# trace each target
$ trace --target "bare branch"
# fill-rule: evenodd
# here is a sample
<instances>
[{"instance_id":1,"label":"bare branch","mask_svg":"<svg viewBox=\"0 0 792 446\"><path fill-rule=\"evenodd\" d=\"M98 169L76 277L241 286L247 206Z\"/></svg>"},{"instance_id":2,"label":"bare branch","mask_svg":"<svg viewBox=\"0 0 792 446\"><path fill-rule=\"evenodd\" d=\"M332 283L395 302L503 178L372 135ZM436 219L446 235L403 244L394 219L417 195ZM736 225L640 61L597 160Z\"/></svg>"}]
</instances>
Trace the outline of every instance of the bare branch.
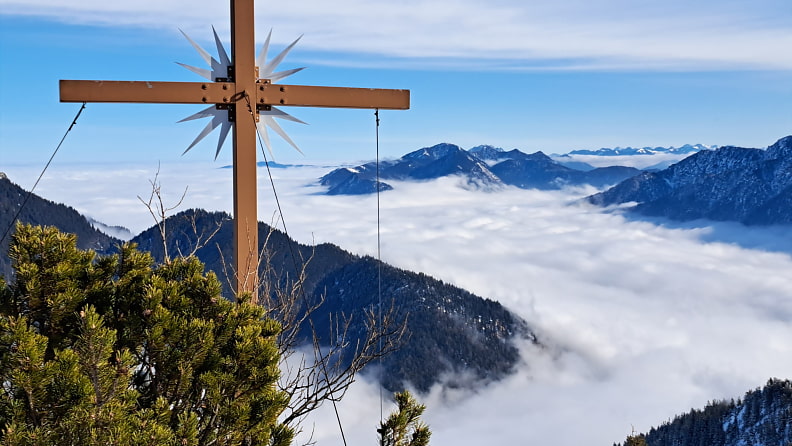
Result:
<instances>
[{"instance_id":1,"label":"bare branch","mask_svg":"<svg viewBox=\"0 0 792 446\"><path fill-rule=\"evenodd\" d=\"M151 192L147 201L139 196L137 197L146 207L154 220L159 232L163 247L163 259L166 263L170 261L166 236L166 219L169 212L178 208L182 203L187 193L188 187L186 187L177 203L172 206L165 206L161 190L161 183L159 182L160 166L158 162L158 167L153 180L149 180L151 187Z\"/></svg>"},{"instance_id":2,"label":"bare branch","mask_svg":"<svg viewBox=\"0 0 792 446\"><path fill-rule=\"evenodd\" d=\"M309 275L309 267L314 258L313 249L305 258L302 251L295 246L288 251L295 261L293 269L272 263L276 253L271 251L277 231L271 223L269 232L260 240L258 303L266 309L265 317L278 321L281 327L277 340L280 356L281 376L277 387L289 397L289 404L281 419L284 424L297 430L308 414L317 409L326 401L340 401L359 372L367 365L398 349L406 337L406 323L392 300L388 308L373 306L347 314L330 312L321 327L328 327L327 333L318 333L315 325L317 312L326 302L325 294L306 289ZM199 216L194 214L189 217L188 225L180 225L182 231L174 246L178 256L192 256L211 242L221 229L223 220L209 229L198 221ZM152 192L147 202L139 197L155 220L163 243L165 262L169 261L169 255L165 222L168 213L174 210L183 200L187 190L175 206L165 206L158 173L151 182ZM220 245L216 243L227 286L233 290L233 280L237 273L226 259ZM187 240L188 246L181 246L181 240Z\"/></svg>"}]
</instances>

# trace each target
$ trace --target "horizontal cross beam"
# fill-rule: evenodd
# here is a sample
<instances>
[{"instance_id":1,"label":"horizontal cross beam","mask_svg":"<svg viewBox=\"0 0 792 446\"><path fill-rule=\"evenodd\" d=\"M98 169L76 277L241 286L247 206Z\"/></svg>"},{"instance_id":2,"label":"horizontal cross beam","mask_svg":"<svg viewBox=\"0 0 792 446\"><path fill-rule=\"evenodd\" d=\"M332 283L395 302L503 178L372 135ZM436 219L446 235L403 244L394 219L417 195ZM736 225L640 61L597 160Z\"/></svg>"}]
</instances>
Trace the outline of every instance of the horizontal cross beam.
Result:
<instances>
[{"instance_id":1,"label":"horizontal cross beam","mask_svg":"<svg viewBox=\"0 0 792 446\"><path fill-rule=\"evenodd\" d=\"M60 102L67 102L147 103L179 103L190 104L230 102L234 92L232 83L208 82L113 81L73 80L60 80Z\"/></svg>"},{"instance_id":2,"label":"horizontal cross beam","mask_svg":"<svg viewBox=\"0 0 792 446\"><path fill-rule=\"evenodd\" d=\"M235 84L231 82L180 82L60 80L60 102L104 102L147 103L220 104L238 101L244 98L240 95L235 95ZM250 92L251 99L258 104L269 105L341 108L396 109L401 110L410 108L410 90L313 86L272 84L264 81L257 83L257 91Z\"/></svg>"},{"instance_id":3,"label":"horizontal cross beam","mask_svg":"<svg viewBox=\"0 0 792 446\"><path fill-rule=\"evenodd\" d=\"M384 109L405 110L410 108L410 91L398 89L382 89L292 85L271 84L264 82L258 84L259 91L258 98L258 104L313 107L376 109Z\"/></svg>"}]
</instances>

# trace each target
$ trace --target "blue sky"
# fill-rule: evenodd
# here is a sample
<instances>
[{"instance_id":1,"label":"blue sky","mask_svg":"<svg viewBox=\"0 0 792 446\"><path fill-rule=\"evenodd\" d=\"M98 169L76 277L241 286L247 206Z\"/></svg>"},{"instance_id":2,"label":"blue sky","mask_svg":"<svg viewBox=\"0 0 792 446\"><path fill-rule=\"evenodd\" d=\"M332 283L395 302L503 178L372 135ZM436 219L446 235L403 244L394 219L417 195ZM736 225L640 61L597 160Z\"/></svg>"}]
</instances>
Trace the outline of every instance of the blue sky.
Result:
<instances>
[{"instance_id":1,"label":"blue sky","mask_svg":"<svg viewBox=\"0 0 792 446\"><path fill-rule=\"evenodd\" d=\"M383 2L309 0L288 5L257 1L257 39L261 42L272 26L274 47L281 48L301 34L306 34L280 68L309 67L283 82L300 84L411 89L412 110L382 112L381 145L383 156L395 156L442 141L469 147L480 144L559 154L574 149L622 146L667 146L694 143L763 147L792 132L792 4L788 0L700 1L691 6L684 1L533 1L499 0L490 2L423 0ZM182 29L209 50L213 24L228 47L228 4L203 0L126 2L42 0L0 0L0 164L43 163L49 156L80 105L58 103L58 79L201 81L200 77L173 63L204 64L178 30ZM57 159L64 163L111 163L206 160L214 156L215 134L184 156L180 155L205 124L199 121L175 123L198 110L200 106L90 104ZM286 110L311 125L282 124L306 154L303 158L276 136L272 137L279 162L354 161L374 157L374 122L371 110L299 109ZM230 162L229 141L217 163Z\"/></svg>"}]
</instances>

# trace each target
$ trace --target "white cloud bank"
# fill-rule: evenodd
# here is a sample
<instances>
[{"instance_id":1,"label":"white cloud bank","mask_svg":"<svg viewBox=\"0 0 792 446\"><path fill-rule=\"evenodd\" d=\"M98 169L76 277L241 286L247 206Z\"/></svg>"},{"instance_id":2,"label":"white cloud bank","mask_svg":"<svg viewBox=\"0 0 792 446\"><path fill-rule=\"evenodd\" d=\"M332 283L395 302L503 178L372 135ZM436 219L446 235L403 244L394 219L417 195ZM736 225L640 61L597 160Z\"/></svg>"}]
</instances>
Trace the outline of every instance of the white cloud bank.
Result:
<instances>
[{"instance_id":1,"label":"white cloud bank","mask_svg":"<svg viewBox=\"0 0 792 446\"><path fill-rule=\"evenodd\" d=\"M788 25L792 13L786 0L723 1L709 0L692 3L686 1L614 0L587 1L577 0L549 0L535 1L503 0L488 2L465 0L409 0L390 2L369 2L362 0L341 0L333 2L310 0L298 2L257 2L257 23L278 28L277 39L307 33L301 44L305 49L361 54L341 63L353 65L382 65L381 57L398 59L387 63L392 66L453 66L465 69L629 69L693 70L706 69L792 69L792 58L788 49L792 44L792 31ZM202 0L115 2L92 0L73 2L61 0L0 0L0 9L4 14L42 17L66 22L168 29L183 28L200 38L211 23L227 33L228 3Z\"/></svg>"},{"instance_id":2,"label":"white cloud bank","mask_svg":"<svg viewBox=\"0 0 792 446\"><path fill-rule=\"evenodd\" d=\"M495 194L460 190L452 178L427 183L394 185L396 189L382 195L383 259L395 265L429 274L505 304L527 320L554 352L551 356L523 345L525 363L515 375L473 393L444 394L438 390L423 398L436 444L474 445L487 444L610 444L624 439L634 425L639 432L713 399L737 397L773 376L789 379L792 368L792 241L788 228L748 228L733 224L688 224L656 225L575 202L588 191L543 192L509 189ZM301 241L332 242L357 253L376 254L376 197L331 197L314 194L322 189L304 185L328 169L273 169L291 235ZM54 169L41 184L40 195L68 204L107 223L127 225L138 231L148 225L148 216L134 195L145 194L156 165L149 169ZM184 208L229 209L230 205L230 170L164 165L160 174L165 191L177 197L190 184ZM378 390L361 380L339 406L349 444L374 444L379 413ZM331 407L314 419L318 444L341 443ZM275 206L264 176L260 180L260 220L269 221ZM21 170L7 171L12 180L35 177ZM744 248L740 246L769 246L774 252Z\"/></svg>"},{"instance_id":3,"label":"white cloud bank","mask_svg":"<svg viewBox=\"0 0 792 446\"><path fill-rule=\"evenodd\" d=\"M477 393L446 402L436 393L426 400L438 444L578 444L606 444L624 439L634 425L641 431L713 399L737 397L772 376L789 377L792 361L788 339L792 338L792 261L788 254L750 250L716 240L775 242L775 249L789 249L789 229L751 229L729 224L698 227L690 225L672 229L573 203L582 194L512 190L496 194L463 191L448 179L428 184L398 184L395 191L383 195L383 249L385 260L406 268L422 271L499 301L523 316L550 345L566 352L552 360L527 349L526 365L514 376ZM318 240L332 240L360 252L374 253L374 199L310 197L302 200L295 196L286 210L294 234L298 227L311 228ZM352 430L366 432L377 420L368 418Z\"/></svg>"}]
</instances>

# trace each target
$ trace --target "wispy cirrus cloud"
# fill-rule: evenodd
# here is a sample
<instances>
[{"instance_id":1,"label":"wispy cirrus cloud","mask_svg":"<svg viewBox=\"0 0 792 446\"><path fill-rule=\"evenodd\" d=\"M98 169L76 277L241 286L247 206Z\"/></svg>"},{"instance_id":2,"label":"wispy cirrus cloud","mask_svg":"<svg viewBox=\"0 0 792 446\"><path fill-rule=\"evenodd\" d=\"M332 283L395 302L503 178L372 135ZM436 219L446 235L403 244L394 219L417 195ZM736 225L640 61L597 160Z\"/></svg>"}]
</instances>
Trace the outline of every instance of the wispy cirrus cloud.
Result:
<instances>
[{"instance_id":1,"label":"wispy cirrus cloud","mask_svg":"<svg viewBox=\"0 0 792 446\"><path fill-rule=\"evenodd\" d=\"M410 0L394 2L368 2L361 0L344 0L333 2L311 1L273 5L261 1L257 6L258 23L278 27L277 40L306 33L302 45L306 50L354 54L349 63L389 64L393 66L461 67L473 70L696 70L749 69L791 70L792 62L788 49L792 44L792 32L787 25L792 16L788 3L779 0L739 1L667 2L610 0L587 2L577 0L524 2L509 0L482 3L469 0ZM172 29L205 30L211 23L227 33L228 7L224 2L184 1L101 2L94 0L71 2L60 0L1 0L3 14L43 17L73 23Z\"/></svg>"}]
</instances>

